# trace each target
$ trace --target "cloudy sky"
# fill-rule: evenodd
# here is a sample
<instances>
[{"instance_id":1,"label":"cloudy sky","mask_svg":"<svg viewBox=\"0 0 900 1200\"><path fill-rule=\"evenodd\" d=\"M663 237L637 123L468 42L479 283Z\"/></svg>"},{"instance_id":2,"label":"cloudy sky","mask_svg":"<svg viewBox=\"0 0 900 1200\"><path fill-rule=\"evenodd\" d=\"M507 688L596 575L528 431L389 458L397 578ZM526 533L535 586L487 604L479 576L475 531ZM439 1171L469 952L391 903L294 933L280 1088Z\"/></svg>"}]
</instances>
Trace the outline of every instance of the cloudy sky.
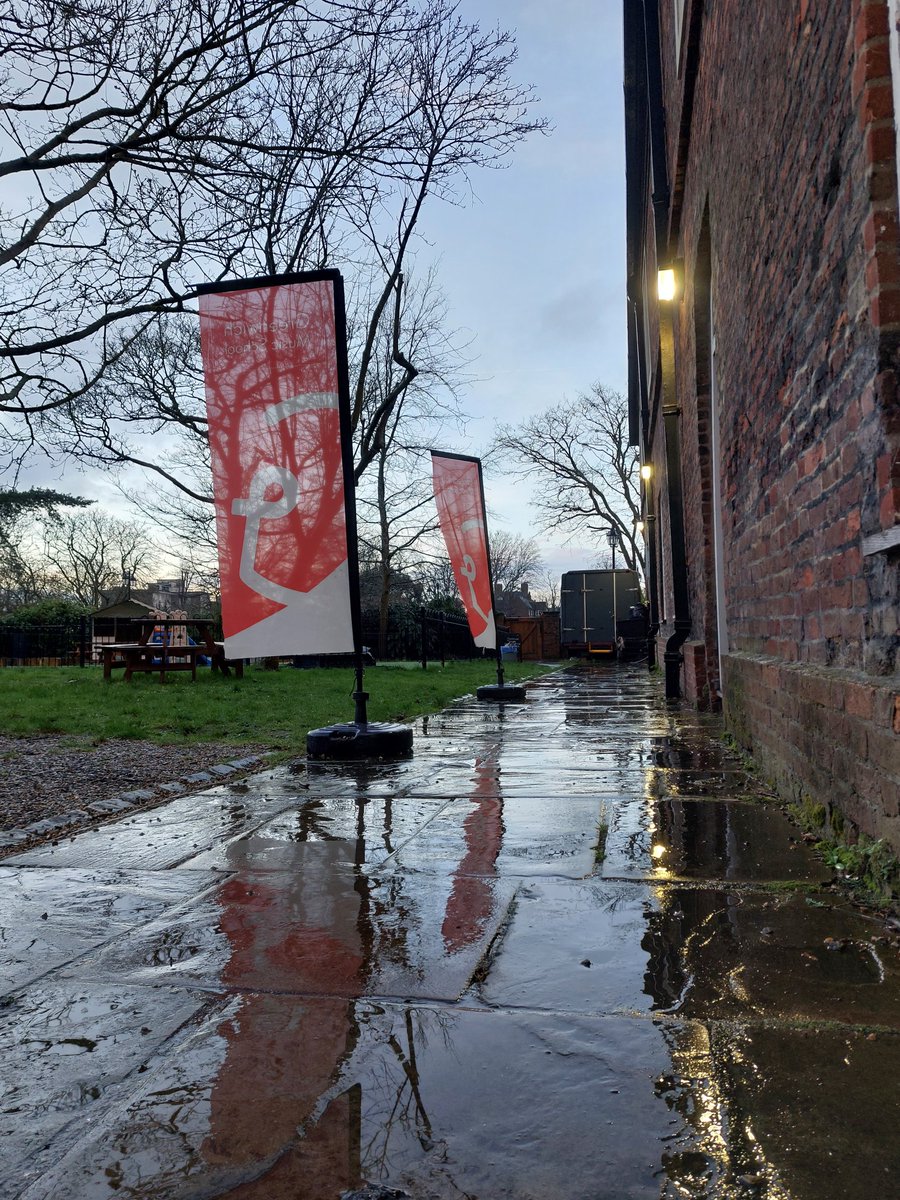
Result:
<instances>
[{"instance_id":1,"label":"cloudy sky","mask_svg":"<svg viewBox=\"0 0 900 1200\"><path fill-rule=\"evenodd\" d=\"M610 0L460 0L463 18L515 32L520 57L513 73L517 82L533 84L540 103L535 111L550 120L552 131L525 141L501 170L481 171L472 177L474 195L460 208L434 200L424 213L419 263L438 260L439 281L450 305L449 321L471 340L473 384L465 390L460 402L469 417L466 435L445 448L481 455L488 447L497 420L512 421L530 416L601 381L619 390L625 390L625 262L621 4ZM485 486L492 526L538 537L548 567L554 573L595 564L596 548L541 535L527 504L527 488L489 469ZM123 498L112 477L54 468L43 462L20 481L59 487L93 497L102 505L122 511Z\"/></svg>"},{"instance_id":2,"label":"cloudy sky","mask_svg":"<svg viewBox=\"0 0 900 1200\"><path fill-rule=\"evenodd\" d=\"M600 381L624 392L626 381L625 304L624 127L623 123L621 5L607 0L461 0L466 18L515 31L519 48L516 80L533 83L554 131L522 144L505 170L480 172L474 180L475 199L465 207L431 206L424 226L440 262L440 280L451 304L451 323L471 331L477 379L462 401L470 417L466 435L453 448L478 455L489 443L495 423L529 416ZM524 503L522 486L490 472L485 484L494 525L514 532L535 533L533 519ZM592 565L595 551L586 545L561 546L560 539L539 536L549 566L562 570Z\"/></svg>"}]
</instances>

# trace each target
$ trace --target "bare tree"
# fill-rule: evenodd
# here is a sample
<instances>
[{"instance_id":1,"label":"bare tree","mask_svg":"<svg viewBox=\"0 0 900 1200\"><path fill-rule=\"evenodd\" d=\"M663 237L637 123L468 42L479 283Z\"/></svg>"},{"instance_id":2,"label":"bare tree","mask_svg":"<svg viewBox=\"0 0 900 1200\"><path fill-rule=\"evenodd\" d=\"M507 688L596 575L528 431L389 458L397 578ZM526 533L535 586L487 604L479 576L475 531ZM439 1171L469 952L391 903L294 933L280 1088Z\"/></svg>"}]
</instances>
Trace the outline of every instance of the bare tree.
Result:
<instances>
[{"instance_id":1,"label":"bare tree","mask_svg":"<svg viewBox=\"0 0 900 1200\"><path fill-rule=\"evenodd\" d=\"M490 534L491 573L495 592L514 591L521 583L537 576L542 567L540 550L534 539L500 530ZM440 539L426 538L415 572L426 602L455 610L462 610L456 580L443 543Z\"/></svg>"},{"instance_id":2,"label":"bare tree","mask_svg":"<svg viewBox=\"0 0 900 1200\"><path fill-rule=\"evenodd\" d=\"M638 451L628 444L627 402L620 394L598 383L574 401L560 404L521 424L500 426L493 446L505 460L510 461L520 477L533 480L538 485L532 499L547 529L560 530L573 536L587 532L597 541L598 552L603 552L606 530L616 528L623 565L644 574L644 553L635 528L641 516Z\"/></svg>"},{"instance_id":3,"label":"bare tree","mask_svg":"<svg viewBox=\"0 0 900 1200\"><path fill-rule=\"evenodd\" d=\"M53 439L61 451L110 455L123 446L113 390L95 386L146 335L160 315L180 312L198 281L321 265L325 260L372 261L363 244L379 244L383 280L367 325L370 335L393 300L422 204L430 192L452 198L470 168L498 161L537 123L528 118L529 92L508 80L515 49L508 35L464 25L450 0L432 0L419 10L405 0L122 0L104 5L82 0L27 0L0 8L0 173L15 189L16 200L0 213L0 410L22 419L6 426L8 440ZM363 339L361 374L365 378L368 337Z\"/></svg>"},{"instance_id":4,"label":"bare tree","mask_svg":"<svg viewBox=\"0 0 900 1200\"><path fill-rule=\"evenodd\" d=\"M423 601L430 607L460 614L464 612L452 567L445 550L431 546L420 552L413 573L420 587Z\"/></svg>"},{"instance_id":5,"label":"bare tree","mask_svg":"<svg viewBox=\"0 0 900 1200\"><path fill-rule=\"evenodd\" d=\"M540 549L535 539L501 530L490 534L490 547L491 573L495 591L513 591L541 570L542 565Z\"/></svg>"},{"instance_id":6,"label":"bare tree","mask_svg":"<svg viewBox=\"0 0 900 1200\"><path fill-rule=\"evenodd\" d=\"M433 500L429 449L439 440L440 431L449 418L462 423L455 394L465 367L464 349L446 324L446 305L431 271L420 287L397 292L400 304L393 314L383 314L381 338L374 344L379 352L369 358L361 424L370 470L365 476L362 460L357 469L360 480L358 498L361 544L369 547L380 575L379 618L379 654L385 653L389 606L396 577L407 574L438 525ZM396 362L397 324L402 324L407 352L417 365L413 371Z\"/></svg>"},{"instance_id":7,"label":"bare tree","mask_svg":"<svg viewBox=\"0 0 900 1200\"><path fill-rule=\"evenodd\" d=\"M65 584L67 592L82 603L96 608L101 601L101 593L128 580L136 582L141 572L153 562L157 552L147 528L139 523L118 518L97 509L85 513L68 516L58 523L47 527L45 534L44 556Z\"/></svg>"},{"instance_id":8,"label":"bare tree","mask_svg":"<svg viewBox=\"0 0 900 1200\"><path fill-rule=\"evenodd\" d=\"M539 575L535 595L546 603L549 609L554 610L559 607L559 603L561 580L560 574L545 570Z\"/></svg>"}]
</instances>

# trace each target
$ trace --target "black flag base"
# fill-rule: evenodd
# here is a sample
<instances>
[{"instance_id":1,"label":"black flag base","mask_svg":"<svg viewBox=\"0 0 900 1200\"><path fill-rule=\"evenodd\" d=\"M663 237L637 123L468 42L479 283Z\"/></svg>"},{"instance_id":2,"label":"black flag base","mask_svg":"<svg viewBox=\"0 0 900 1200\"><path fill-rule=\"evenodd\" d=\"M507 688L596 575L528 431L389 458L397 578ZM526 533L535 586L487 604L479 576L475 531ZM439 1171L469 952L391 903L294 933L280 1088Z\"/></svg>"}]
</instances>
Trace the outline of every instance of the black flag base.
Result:
<instances>
[{"instance_id":1,"label":"black flag base","mask_svg":"<svg viewBox=\"0 0 900 1200\"><path fill-rule=\"evenodd\" d=\"M307 757L316 760L394 759L410 757L413 752L413 731L411 727L398 724L377 722L358 723L354 722L328 726L310 731L307 735Z\"/></svg>"},{"instance_id":2,"label":"black flag base","mask_svg":"<svg viewBox=\"0 0 900 1200\"><path fill-rule=\"evenodd\" d=\"M526 690L522 685L506 684L492 684L479 687L476 693L478 701L523 701L526 697Z\"/></svg>"}]
</instances>

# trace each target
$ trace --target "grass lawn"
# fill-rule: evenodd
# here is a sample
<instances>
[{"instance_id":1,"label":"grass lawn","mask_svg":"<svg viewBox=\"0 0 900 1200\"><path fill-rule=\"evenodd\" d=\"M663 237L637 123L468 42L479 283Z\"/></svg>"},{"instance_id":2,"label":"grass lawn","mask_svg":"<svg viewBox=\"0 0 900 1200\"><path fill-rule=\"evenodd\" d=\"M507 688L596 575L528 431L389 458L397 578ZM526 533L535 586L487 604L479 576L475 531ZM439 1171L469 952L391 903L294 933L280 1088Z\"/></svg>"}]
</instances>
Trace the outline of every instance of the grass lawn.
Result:
<instances>
[{"instance_id":1,"label":"grass lawn","mask_svg":"<svg viewBox=\"0 0 900 1200\"><path fill-rule=\"evenodd\" d=\"M239 746L254 743L291 753L305 752L305 736L310 729L352 719L354 676L350 669L298 670L283 666L277 671L248 666L243 679L225 678L202 667L193 683L187 672L171 674L161 686L157 675L138 675L126 684L120 671L105 683L100 666L82 668L5 668L0 671L0 727L7 735L64 734L89 736L98 741L110 738L143 738L170 744L221 741ZM372 721L403 721L417 715L440 710L447 702L497 679L492 660L429 665L427 672L408 664L387 664L366 669L365 684L370 696L367 713ZM533 677L552 669L532 663L503 664L509 681Z\"/></svg>"}]
</instances>

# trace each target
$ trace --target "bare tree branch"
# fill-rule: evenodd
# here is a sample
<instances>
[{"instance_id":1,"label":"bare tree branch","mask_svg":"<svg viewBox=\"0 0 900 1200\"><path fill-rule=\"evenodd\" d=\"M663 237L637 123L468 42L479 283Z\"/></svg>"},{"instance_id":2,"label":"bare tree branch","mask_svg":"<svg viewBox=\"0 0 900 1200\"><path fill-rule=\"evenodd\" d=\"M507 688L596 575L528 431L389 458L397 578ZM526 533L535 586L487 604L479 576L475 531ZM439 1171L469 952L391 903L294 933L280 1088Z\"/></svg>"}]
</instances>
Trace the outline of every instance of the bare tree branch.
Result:
<instances>
[{"instance_id":1,"label":"bare tree branch","mask_svg":"<svg viewBox=\"0 0 900 1200\"><path fill-rule=\"evenodd\" d=\"M537 486L532 500L546 528L565 531L571 536L586 532L600 544L610 526L617 530L626 567L644 574L644 551L635 527L641 516L638 453L628 442L627 407L624 397L597 382L590 393L554 407L517 426L499 426L493 450L511 464L521 478L533 480Z\"/></svg>"},{"instance_id":2,"label":"bare tree branch","mask_svg":"<svg viewBox=\"0 0 900 1200\"><path fill-rule=\"evenodd\" d=\"M368 326L370 340L396 292L422 205L430 193L452 200L470 169L499 162L523 136L543 123L530 118L531 92L509 81L515 45L502 31L484 32L459 20L453 0L433 0L420 8L405 0L135 0L100 5L90 0L27 0L0 8L0 175L15 183L15 201L0 208L0 411L20 419L5 430L9 455L62 431L74 399L102 381L121 346L155 316L180 312L199 281L319 266L340 252L347 262L373 262L371 237L391 211L401 214L389 239L379 233L376 257L383 275ZM83 420L78 437L55 442L62 453L88 433Z\"/></svg>"}]
</instances>

